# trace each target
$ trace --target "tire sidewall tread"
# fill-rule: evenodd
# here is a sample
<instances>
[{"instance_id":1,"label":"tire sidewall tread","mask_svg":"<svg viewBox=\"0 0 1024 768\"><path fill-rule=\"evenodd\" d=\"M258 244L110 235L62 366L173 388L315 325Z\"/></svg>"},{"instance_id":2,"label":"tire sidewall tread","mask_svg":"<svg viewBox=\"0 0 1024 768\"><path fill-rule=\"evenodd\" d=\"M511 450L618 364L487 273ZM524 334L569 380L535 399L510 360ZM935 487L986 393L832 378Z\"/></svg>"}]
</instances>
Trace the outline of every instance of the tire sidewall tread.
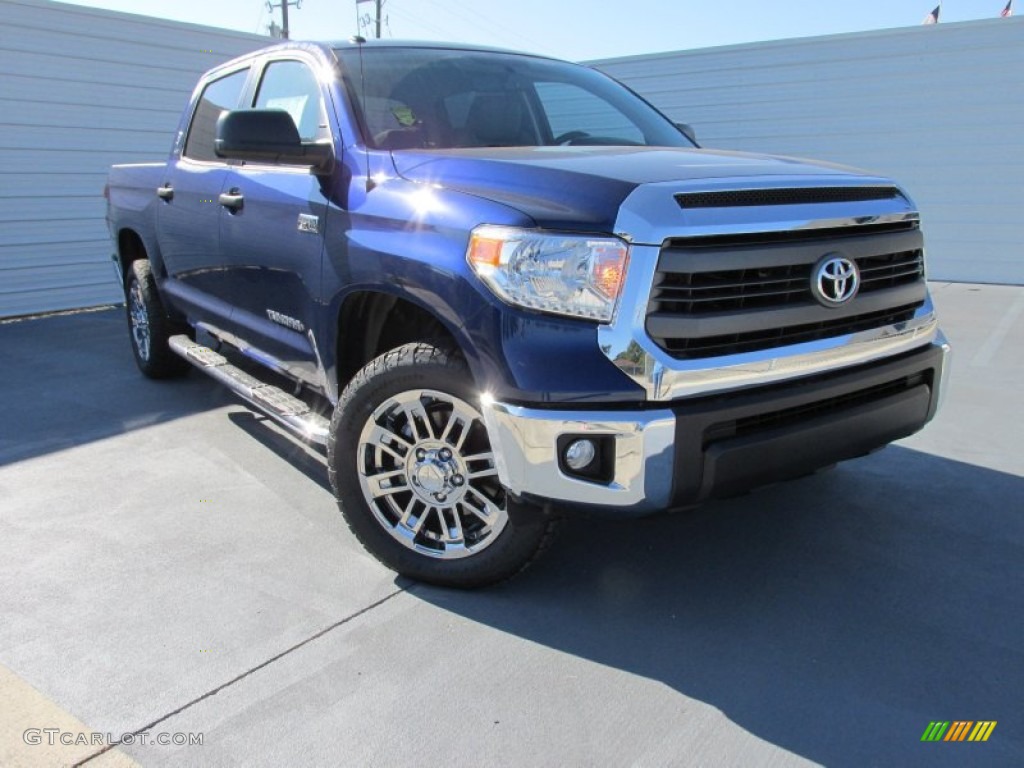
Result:
<instances>
[{"instance_id":1,"label":"tire sidewall tread","mask_svg":"<svg viewBox=\"0 0 1024 768\"><path fill-rule=\"evenodd\" d=\"M155 379L163 379L181 376L188 372L191 367L189 363L177 355L170 349L169 342L170 337L178 333L185 333L187 329L175 325L167 315L157 289L150 262L145 259L137 259L130 264L125 285L126 312L133 355L140 370L145 376ZM131 292L135 282L141 286L144 307L149 325L150 339L149 359L144 359L140 356L132 331L131 308Z\"/></svg>"},{"instance_id":2,"label":"tire sidewall tread","mask_svg":"<svg viewBox=\"0 0 1024 768\"><path fill-rule=\"evenodd\" d=\"M508 523L492 544L475 554L464 558L445 560L418 553L395 540L378 520L364 499L358 480L357 464L359 436L367 420L381 403L400 392L416 389L432 389L452 394L479 408L470 373L463 359L455 353L432 344L420 342L403 345L376 358L361 369L345 388L332 417L328 443L329 478L340 509L350 529L363 546L386 565L401 574L417 580L439 585L466 588L483 586L506 580L529 566L550 543L554 527L553 519L535 514L532 509L518 513L520 504L509 494Z\"/></svg>"}]
</instances>

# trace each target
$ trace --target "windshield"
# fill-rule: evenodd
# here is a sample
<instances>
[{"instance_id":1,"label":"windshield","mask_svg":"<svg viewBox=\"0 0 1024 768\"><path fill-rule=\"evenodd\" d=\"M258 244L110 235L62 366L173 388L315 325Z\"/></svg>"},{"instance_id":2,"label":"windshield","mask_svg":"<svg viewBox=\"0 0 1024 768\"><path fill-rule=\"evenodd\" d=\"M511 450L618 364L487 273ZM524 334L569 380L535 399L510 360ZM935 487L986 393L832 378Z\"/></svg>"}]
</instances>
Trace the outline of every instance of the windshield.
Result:
<instances>
[{"instance_id":1,"label":"windshield","mask_svg":"<svg viewBox=\"0 0 1024 768\"><path fill-rule=\"evenodd\" d=\"M578 65L523 55L428 48L363 48L363 62L358 48L336 50L343 66L345 83L370 146L387 149L585 145L694 147L674 125L641 98L602 73Z\"/></svg>"}]
</instances>

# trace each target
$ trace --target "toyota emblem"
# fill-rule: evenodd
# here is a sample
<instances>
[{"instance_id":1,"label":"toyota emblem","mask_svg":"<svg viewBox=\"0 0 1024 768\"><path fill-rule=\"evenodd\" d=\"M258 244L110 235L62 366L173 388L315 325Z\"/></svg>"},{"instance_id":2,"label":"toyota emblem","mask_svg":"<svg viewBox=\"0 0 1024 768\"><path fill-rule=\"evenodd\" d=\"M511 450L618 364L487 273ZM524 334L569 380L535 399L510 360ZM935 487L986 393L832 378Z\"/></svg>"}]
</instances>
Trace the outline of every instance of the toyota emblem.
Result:
<instances>
[{"instance_id":1,"label":"toyota emblem","mask_svg":"<svg viewBox=\"0 0 1024 768\"><path fill-rule=\"evenodd\" d=\"M829 307L835 307L845 304L855 296L860 286L860 274L856 263L850 259L836 254L827 254L818 263L812 272L811 289L816 299L822 304Z\"/></svg>"}]
</instances>

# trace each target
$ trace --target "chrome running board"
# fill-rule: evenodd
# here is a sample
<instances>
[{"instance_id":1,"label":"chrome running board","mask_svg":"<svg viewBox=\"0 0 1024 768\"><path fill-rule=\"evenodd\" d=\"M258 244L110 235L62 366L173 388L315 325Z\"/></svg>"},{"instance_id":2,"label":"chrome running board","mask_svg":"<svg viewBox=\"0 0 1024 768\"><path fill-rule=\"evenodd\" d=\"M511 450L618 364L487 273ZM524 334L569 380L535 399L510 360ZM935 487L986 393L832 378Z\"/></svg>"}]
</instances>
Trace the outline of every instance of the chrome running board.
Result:
<instances>
[{"instance_id":1,"label":"chrome running board","mask_svg":"<svg viewBox=\"0 0 1024 768\"><path fill-rule=\"evenodd\" d=\"M169 339L170 348L177 354L227 387L244 400L299 436L319 445L326 445L329 431L329 420L312 409L308 404L277 387L263 382L230 363L226 358L213 350L195 342L185 335L176 335Z\"/></svg>"}]
</instances>

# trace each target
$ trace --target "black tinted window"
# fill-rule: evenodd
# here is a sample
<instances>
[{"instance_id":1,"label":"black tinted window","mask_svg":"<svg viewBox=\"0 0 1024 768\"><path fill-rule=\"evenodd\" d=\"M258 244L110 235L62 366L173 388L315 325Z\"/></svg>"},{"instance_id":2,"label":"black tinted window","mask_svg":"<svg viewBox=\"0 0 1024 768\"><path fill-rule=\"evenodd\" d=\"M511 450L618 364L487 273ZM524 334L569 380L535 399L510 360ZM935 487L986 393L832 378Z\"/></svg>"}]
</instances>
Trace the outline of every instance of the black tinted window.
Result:
<instances>
[{"instance_id":1,"label":"black tinted window","mask_svg":"<svg viewBox=\"0 0 1024 768\"><path fill-rule=\"evenodd\" d=\"M555 145L559 144L602 145L693 146L664 116L616 81L590 68L526 55L424 48L369 48L363 49L338 49L345 73L345 84L358 111L369 145L388 149Z\"/></svg>"},{"instance_id":2,"label":"black tinted window","mask_svg":"<svg viewBox=\"0 0 1024 768\"><path fill-rule=\"evenodd\" d=\"M303 141L311 141L325 136L326 124L322 108L320 86L312 71L303 63L296 61L279 61L270 63L262 78L254 106L258 109L282 109L290 114Z\"/></svg>"},{"instance_id":3,"label":"black tinted window","mask_svg":"<svg viewBox=\"0 0 1024 768\"><path fill-rule=\"evenodd\" d=\"M640 128L611 103L574 84L562 82L536 82L535 88L549 125L553 142L572 142L574 136L583 139L587 137L605 139L600 143L645 144L645 138Z\"/></svg>"},{"instance_id":4,"label":"black tinted window","mask_svg":"<svg viewBox=\"0 0 1024 768\"><path fill-rule=\"evenodd\" d=\"M217 121L223 112L237 108L248 73L248 68L231 74L209 83L203 91L193 117L183 155L189 158L204 161L214 161L219 160L214 151L214 140Z\"/></svg>"}]
</instances>

